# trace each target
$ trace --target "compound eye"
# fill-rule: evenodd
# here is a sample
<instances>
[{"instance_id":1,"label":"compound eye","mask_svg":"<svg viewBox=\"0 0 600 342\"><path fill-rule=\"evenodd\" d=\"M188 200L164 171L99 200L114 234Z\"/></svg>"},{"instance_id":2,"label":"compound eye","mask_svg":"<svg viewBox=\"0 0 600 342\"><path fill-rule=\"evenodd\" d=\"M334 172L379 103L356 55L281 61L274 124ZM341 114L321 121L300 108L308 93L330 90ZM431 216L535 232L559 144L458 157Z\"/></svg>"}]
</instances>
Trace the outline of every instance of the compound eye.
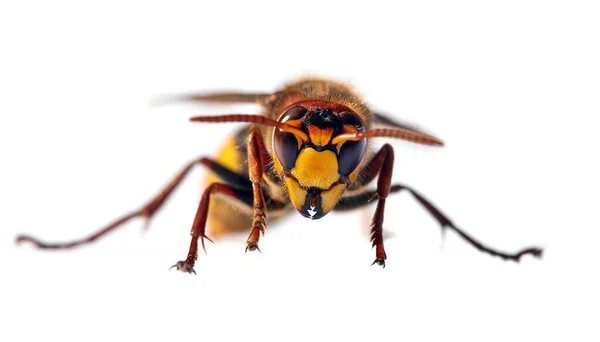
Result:
<instances>
[{"instance_id":1,"label":"compound eye","mask_svg":"<svg viewBox=\"0 0 600 342\"><path fill-rule=\"evenodd\" d=\"M283 132L278 129L275 129L273 140L274 149L277 156L283 166L284 170L289 170L294 167L299 151L299 142L295 135L291 133ZM307 113L307 109L301 106L296 106L289 109L281 116L280 121L283 123L292 120L299 120Z\"/></svg>"},{"instance_id":2,"label":"compound eye","mask_svg":"<svg viewBox=\"0 0 600 342\"><path fill-rule=\"evenodd\" d=\"M340 149L338 157L338 174L346 176L353 172L361 161L365 153L366 147L366 139L362 139L357 141L347 141L343 143Z\"/></svg>"},{"instance_id":3,"label":"compound eye","mask_svg":"<svg viewBox=\"0 0 600 342\"><path fill-rule=\"evenodd\" d=\"M298 140L292 133L282 132L278 130L280 129L275 129L273 141L274 148L278 158L286 171L292 169L295 165L296 159L298 155L298 151L299 147Z\"/></svg>"},{"instance_id":4,"label":"compound eye","mask_svg":"<svg viewBox=\"0 0 600 342\"><path fill-rule=\"evenodd\" d=\"M366 148L366 139L355 141L347 141L343 143L339 151L338 160L338 174L347 176L354 171L361 161L364 155ZM363 122L355 113L348 111L343 111L338 115L341 117L343 124L349 126L354 130L360 132L364 132L365 130Z\"/></svg>"}]
</instances>

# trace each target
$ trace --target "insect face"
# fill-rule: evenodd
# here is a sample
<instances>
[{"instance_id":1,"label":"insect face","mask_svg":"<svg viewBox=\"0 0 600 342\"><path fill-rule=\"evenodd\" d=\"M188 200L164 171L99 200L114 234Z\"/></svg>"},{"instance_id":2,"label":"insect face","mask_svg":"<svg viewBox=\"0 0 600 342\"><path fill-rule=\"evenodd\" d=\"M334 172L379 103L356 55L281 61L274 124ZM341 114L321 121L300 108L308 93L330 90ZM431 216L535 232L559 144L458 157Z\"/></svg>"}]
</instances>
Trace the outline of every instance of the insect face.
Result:
<instances>
[{"instance_id":1,"label":"insect face","mask_svg":"<svg viewBox=\"0 0 600 342\"><path fill-rule=\"evenodd\" d=\"M364 156L366 148L366 140L349 141L345 140L337 142L333 139L341 134L361 132L365 131L364 125L359 116L345 106L326 101L307 101L293 104L280 117L279 121L298 129L286 132L276 129L273 138L273 145L276 155L275 163L278 174L283 175L284 180L292 202L295 207L303 216L313 219L319 219L332 210L347 187L357 177L357 168Z\"/></svg>"}]
</instances>

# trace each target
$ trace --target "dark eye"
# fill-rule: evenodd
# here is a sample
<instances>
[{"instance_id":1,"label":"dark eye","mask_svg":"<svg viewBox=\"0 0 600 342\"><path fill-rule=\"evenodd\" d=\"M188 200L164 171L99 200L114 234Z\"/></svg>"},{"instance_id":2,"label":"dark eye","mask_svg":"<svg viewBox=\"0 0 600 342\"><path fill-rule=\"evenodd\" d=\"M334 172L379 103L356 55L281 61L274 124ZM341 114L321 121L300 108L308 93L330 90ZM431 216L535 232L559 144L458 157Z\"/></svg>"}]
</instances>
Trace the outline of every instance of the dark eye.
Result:
<instances>
[{"instance_id":1,"label":"dark eye","mask_svg":"<svg viewBox=\"0 0 600 342\"><path fill-rule=\"evenodd\" d=\"M283 166L284 170L292 169L295 165L299 147L297 138L291 133L282 132L278 129L275 129L273 141L275 152L280 161ZM307 109L301 106L296 106L287 110L281 117L280 122L286 122L290 120L296 120L301 118L307 113Z\"/></svg>"},{"instance_id":2,"label":"dark eye","mask_svg":"<svg viewBox=\"0 0 600 342\"><path fill-rule=\"evenodd\" d=\"M339 152L338 159L338 174L347 176L356 169L356 168L362 159L366 148L366 140L362 139L357 141L347 141L343 143ZM349 111L342 111L339 115L344 125L350 126L360 132L364 132L365 130L362 120L354 113Z\"/></svg>"},{"instance_id":3,"label":"dark eye","mask_svg":"<svg viewBox=\"0 0 600 342\"><path fill-rule=\"evenodd\" d=\"M295 165L296 160L298 153L298 140L294 135L290 133L282 132L278 129L275 129L273 141L274 148L278 158L283 166L284 170L292 169Z\"/></svg>"},{"instance_id":4,"label":"dark eye","mask_svg":"<svg viewBox=\"0 0 600 342\"><path fill-rule=\"evenodd\" d=\"M362 159L366 149L366 139L362 139L357 141L347 141L343 143L339 152L338 161L338 174L348 176L359 164Z\"/></svg>"}]
</instances>

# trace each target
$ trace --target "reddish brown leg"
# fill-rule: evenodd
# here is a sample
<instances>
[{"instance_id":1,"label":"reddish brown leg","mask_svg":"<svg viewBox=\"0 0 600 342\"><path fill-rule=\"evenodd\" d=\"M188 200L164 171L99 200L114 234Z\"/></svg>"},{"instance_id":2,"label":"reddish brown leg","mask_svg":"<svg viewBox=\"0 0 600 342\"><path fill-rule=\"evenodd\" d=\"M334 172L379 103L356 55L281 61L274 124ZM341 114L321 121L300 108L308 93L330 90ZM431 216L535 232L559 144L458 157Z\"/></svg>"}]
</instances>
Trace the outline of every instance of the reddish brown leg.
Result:
<instances>
[{"instance_id":1,"label":"reddish brown leg","mask_svg":"<svg viewBox=\"0 0 600 342\"><path fill-rule=\"evenodd\" d=\"M16 239L16 243L29 242L42 249L67 249L90 243L112 231L120 227L127 222L136 217L142 217L147 221L145 226L147 229L148 223L153 216L163 205L175 189L192 169L194 165L201 164L206 166L228 182L239 188L249 188L249 180L242 175L236 174L214 161L207 158L199 158L189 163L156 195L146 204L140 209L129 213L118 219L104 228L84 238L68 242L58 243L46 243L28 235L19 235Z\"/></svg>"},{"instance_id":2,"label":"reddish brown leg","mask_svg":"<svg viewBox=\"0 0 600 342\"><path fill-rule=\"evenodd\" d=\"M385 144L377 154L373 158L368 166L372 173L379 173L376 193L378 200L376 209L371 226L371 236L372 246L376 248L376 260L371 264L377 264L385 268L386 255L383 240L383 227L385 203L387 197L390 192L392 174L393 170L394 156L393 148L389 144Z\"/></svg>"},{"instance_id":3,"label":"reddish brown leg","mask_svg":"<svg viewBox=\"0 0 600 342\"><path fill-rule=\"evenodd\" d=\"M440 224L443 233L445 229L450 229L454 231L468 243L480 251L507 260L519 262L522 256L530 254L537 258L542 257L543 249L536 247L530 247L524 248L514 253L501 252L478 241L464 231L460 229L444 214L429 201L413 189L407 186L399 184L396 184L390 187L390 194L405 190L411 193L417 200ZM335 210L340 211L344 211L356 209L367 205L379 197L377 191L369 190L364 191L364 192L342 198L338 203Z\"/></svg>"},{"instance_id":4,"label":"reddish brown leg","mask_svg":"<svg viewBox=\"0 0 600 342\"><path fill-rule=\"evenodd\" d=\"M221 183L213 183L205 190L199 204L190 233L192 237L188 254L185 260L177 262L176 264L171 267L184 272L195 274L194 266L198 256L198 239L200 239L203 249L205 250L204 238L205 238L212 242L205 234L206 222L209 210L211 195L216 193L223 194L236 198L243 197L243 193L247 190L241 190L229 185Z\"/></svg>"},{"instance_id":5,"label":"reddish brown leg","mask_svg":"<svg viewBox=\"0 0 600 342\"><path fill-rule=\"evenodd\" d=\"M263 177L263 173L271 158L266 155L263 141L260 132L256 129L252 129L249 134L248 147L248 161L249 177L252 184L254 209L252 229L247 240L246 251L260 250L258 246L260 235L264 233L267 223L266 205L261 186L261 182Z\"/></svg>"},{"instance_id":6,"label":"reddish brown leg","mask_svg":"<svg viewBox=\"0 0 600 342\"><path fill-rule=\"evenodd\" d=\"M454 223L428 200L411 188L404 185L397 184L397 185L392 186L391 191L396 192L403 190L410 192L417 200L440 224L443 232L446 228L453 230L467 242L480 251L503 259L519 262L522 256L530 254L538 258L542 257L543 249L536 247L530 247L524 248L515 253L505 253L484 245L454 225Z\"/></svg>"}]
</instances>

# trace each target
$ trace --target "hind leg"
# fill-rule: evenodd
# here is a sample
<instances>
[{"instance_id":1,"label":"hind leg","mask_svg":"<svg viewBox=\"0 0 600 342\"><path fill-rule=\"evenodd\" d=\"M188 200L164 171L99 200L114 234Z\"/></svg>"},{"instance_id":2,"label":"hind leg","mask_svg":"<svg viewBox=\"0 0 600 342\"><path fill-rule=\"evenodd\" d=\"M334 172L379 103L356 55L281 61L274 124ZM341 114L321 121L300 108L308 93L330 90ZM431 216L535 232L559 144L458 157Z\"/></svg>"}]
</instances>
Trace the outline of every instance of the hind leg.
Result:
<instances>
[{"instance_id":1,"label":"hind leg","mask_svg":"<svg viewBox=\"0 0 600 342\"><path fill-rule=\"evenodd\" d=\"M239 189L246 189L251 191L252 186L247 176L235 173L218 162L208 158L199 158L189 163L158 193L139 209L133 211L126 214L99 230L86 237L72 241L53 243L44 242L34 237L22 234L16 237L16 243L28 242L41 249L65 249L72 248L91 243L122 226L126 223L135 218L144 218L148 223L155 214L164 204L177 187L189 173L195 165L202 165L208 168L216 174L227 183Z\"/></svg>"}]
</instances>

